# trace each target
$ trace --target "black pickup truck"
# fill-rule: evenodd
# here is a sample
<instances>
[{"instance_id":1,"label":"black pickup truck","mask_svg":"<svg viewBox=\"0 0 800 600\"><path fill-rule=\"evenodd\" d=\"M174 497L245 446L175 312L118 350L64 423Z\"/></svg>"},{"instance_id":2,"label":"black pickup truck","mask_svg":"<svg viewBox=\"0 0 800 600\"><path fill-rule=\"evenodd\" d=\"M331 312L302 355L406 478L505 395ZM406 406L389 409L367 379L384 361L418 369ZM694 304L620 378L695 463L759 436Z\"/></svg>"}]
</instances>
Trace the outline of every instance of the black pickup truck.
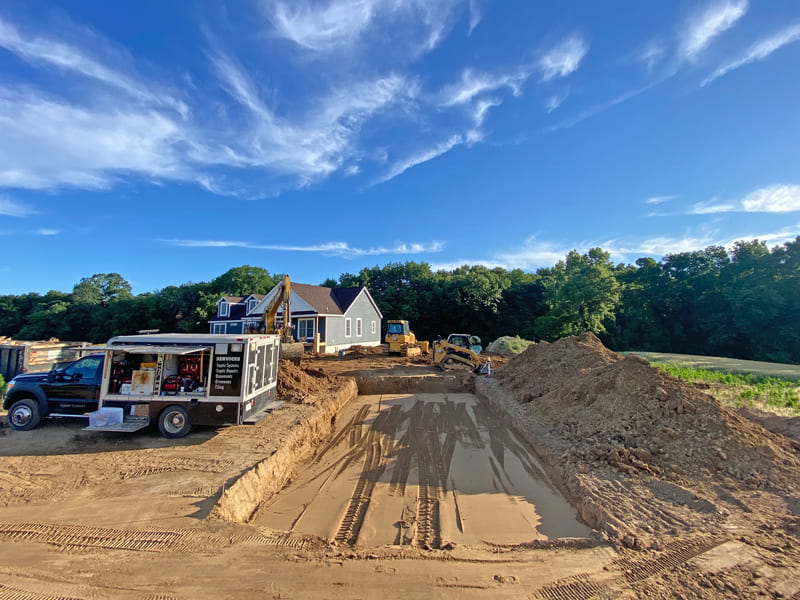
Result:
<instances>
[{"instance_id":1,"label":"black pickup truck","mask_svg":"<svg viewBox=\"0 0 800 600\"><path fill-rule=\"evenodd\" d=\"M37 372L17 375L7 385L3 406L8 411L7 422L14 430L28 430L36 427L42 418L47 416L68 417L77 417L97 409L105 354L99 353L86 356L70 363L60 365L48 372Z\"/></svg>"}]
</instances>

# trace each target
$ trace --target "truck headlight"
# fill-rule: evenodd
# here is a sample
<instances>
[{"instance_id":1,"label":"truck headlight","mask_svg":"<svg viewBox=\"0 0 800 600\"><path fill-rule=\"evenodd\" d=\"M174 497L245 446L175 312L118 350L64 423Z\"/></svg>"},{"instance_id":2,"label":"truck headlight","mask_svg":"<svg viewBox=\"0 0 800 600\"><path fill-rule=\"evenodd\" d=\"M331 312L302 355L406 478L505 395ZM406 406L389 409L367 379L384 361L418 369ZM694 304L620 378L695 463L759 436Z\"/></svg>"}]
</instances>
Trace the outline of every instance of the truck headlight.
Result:
<instances>
[{"instance_id":1,"label":"truck headlight","mask_svg":"<svg viewBox=\"0 0 800 600\"><path fill-rule=\"evenodd\" d=\"M6 394L11 391L11 390L15 385L15 381L13 380L9 382L8 383L6 387Z\"/></svg>"}]
</instances>

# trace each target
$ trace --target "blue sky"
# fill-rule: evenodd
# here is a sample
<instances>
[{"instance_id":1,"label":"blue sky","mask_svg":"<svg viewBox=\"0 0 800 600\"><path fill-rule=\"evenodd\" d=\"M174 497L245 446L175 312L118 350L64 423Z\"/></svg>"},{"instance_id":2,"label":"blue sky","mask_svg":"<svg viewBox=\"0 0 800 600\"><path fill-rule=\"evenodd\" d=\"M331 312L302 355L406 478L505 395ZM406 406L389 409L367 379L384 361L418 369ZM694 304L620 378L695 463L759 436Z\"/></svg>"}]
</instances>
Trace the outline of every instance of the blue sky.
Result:
<instances>
[{"instance_id":1,"label":"blue sky","mask_svg":"<svg viewBox=\"0 0 800 600\"><path fill-rule=\"evenodd\" d=\"M58 3L14 0L0 4L0 242L0 294L70 290L81 278L104 272L120 272L139 294L190 281L208 281L232 267L250 263L310 284L385 262L424 261L439 269L468 263L530 270L551 265L571 250L602 246L619 263L756 237L776 245L800 235L800 4L796 0L668 2L615 1L536 2L503 0L389 0L83 1Z\"/></svg>"}]
</instances>

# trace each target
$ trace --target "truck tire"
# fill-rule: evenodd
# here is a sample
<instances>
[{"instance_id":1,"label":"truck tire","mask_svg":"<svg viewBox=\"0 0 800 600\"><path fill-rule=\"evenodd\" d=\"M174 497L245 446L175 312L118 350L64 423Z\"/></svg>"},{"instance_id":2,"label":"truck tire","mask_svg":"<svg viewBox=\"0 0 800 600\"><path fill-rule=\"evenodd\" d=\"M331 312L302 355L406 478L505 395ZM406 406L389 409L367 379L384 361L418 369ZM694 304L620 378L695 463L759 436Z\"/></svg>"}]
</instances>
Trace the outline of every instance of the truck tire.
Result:
<instances>
[{"instance_id":1,"label":"truck tire","mask_svg":"<svg viewBox=\"0 0 800 600\"><path fill-rule=\"evenodd\" d=\"M160 414L158 420L159 431L163 437L172 439L183 437L189 433L191 426L188 414L186 410L180 406L176 405L171 405L164 409Z\"/></svg>"},{"instance_id":2,"label":"truck tire","mask_svg":"<svg viewBox=\"0 0 800 600\"><path fill-rule=\"evenodd\" d=\"M13 429L19 431L26 431L35 428L39 423L41 419L40 410L37 401L31 398L24 398L14 403L8 412L7 419L9 426Z\"/></svg>"}]
</instances>

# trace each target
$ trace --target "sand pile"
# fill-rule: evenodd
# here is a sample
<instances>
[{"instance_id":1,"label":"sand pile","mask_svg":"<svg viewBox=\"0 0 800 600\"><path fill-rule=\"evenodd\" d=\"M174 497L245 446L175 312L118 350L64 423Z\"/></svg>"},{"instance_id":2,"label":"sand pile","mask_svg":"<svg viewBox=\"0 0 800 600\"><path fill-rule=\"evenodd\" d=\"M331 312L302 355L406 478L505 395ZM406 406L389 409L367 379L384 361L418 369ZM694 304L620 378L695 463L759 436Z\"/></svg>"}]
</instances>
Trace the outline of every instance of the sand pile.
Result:
<instances>
[{"instance_id":1,"label":"sand pile","mask_svg":"<svg viewBox=\"0 0 800 600\"><path fill-rule=\"evenodd\" d=\"M288 360L280 360L277 389L277 395L279 400L296 403L313 403L319 398L339 386L338 377L333 377L317 369L304 369Z\"/></svg>"},{"instance_id":2,"label":"sand pile","mask_svg":"<svg viewBox=\"0 0 800 600\"><path fill-rule=\"evenodd\" d=\"M512 391L518 401L526 404L525 410L538 421L556 431L570 446L569 452L575 459L588 463L605 463L630 475L641 473L693 478L730 477L754 488L795 489L800 463L788 440L769 432L721 405L710 396L672 377L635 356L624 357L605 348L592 333L564 339L551 344L537 344L509 362L496 376L505 388Z\"/></svg>"}]
</instances>

